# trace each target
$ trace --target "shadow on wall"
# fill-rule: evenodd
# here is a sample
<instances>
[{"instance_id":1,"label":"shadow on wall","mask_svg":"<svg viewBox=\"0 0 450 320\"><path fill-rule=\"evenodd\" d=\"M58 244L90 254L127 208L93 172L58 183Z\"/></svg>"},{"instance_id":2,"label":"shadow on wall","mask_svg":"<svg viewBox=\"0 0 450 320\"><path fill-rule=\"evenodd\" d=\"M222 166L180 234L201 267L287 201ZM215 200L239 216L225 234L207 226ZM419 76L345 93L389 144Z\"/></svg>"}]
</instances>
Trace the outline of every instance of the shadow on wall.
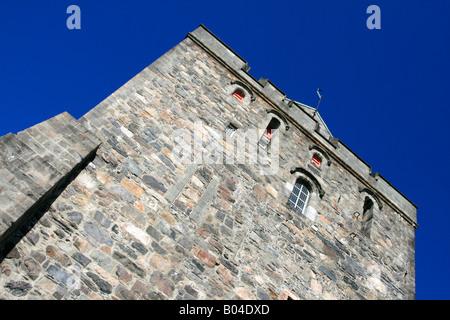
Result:
<instances>
[{"instance_id":1,"label":"shadow on wall","mask_svg":"<svg viewBox=\"0 0 450 320\"><path fill-rule=\"evenodd\" d=\"M49 209L54 202L59 196L81 172L86 168L88 164L94 160L98 147L97 147L81 162L76 166L51 189L44 195L29 209L24 214L19 220L12 224L10 228L2 235L0 237L0 263L9 255L15 255L14 248L21 240L36 224L40 219Z\"/></svg>"}]
</instances>

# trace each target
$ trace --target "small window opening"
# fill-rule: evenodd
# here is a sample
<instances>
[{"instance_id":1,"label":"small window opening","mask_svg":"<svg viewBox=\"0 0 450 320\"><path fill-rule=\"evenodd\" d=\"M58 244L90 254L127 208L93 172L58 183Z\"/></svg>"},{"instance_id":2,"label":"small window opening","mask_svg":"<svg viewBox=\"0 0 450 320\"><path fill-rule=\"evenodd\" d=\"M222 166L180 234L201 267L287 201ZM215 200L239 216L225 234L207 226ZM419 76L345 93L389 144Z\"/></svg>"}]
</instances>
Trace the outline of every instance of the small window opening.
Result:
<instances>
[{"instance_id":1,"label":"small window opening","mask_svg":"<svg viewBox=\"0 0 450 320\"><path fill-rule=\"evenodd\" d=\"M263 135L260 140L259 144L262 148L266 149L269 144L275 132L279 127L281 123L280 122L278 119L274 118L272 118L265 130L264 134Z\"/></svg>"},{"instance_id":2,"label":"small window opening","mask_svg":"<svg viewBox=\"0 0 450 320\"><path fill-rule=\"evenodd\" d=\"M237 129L236 125L235 127L231 122L225 129L225 133L229 136L231 137L233 136Z\"/></svg>"},{"instance_id":3,"label":"small window opening","mask_svg":"<svg viewBox=\"0 0 450 320\"><path fill-rule=\"evenodd\" d=\"M361 230L363 234L369 237L372 223L373 216L374 204L372 200L368 197L366 197L364 202L362 218L362 226Z\"/></svg>"},{"instance_id":4,"label":"small window opening","mask_svg":"<svg viewBox=\"0 0 450 320\"><path fill-rule=\"evenodd\" d=\"M280 121L278 119L274 118L272 118L267 127L265 132L268 137L271 138L275 130L279 128L280 124Z\"/></svg>"},{"instance_id":5,"label":"small window opening","mask_svg":"<svg viewBox=\"0 0 450 320\"><path fill-rule=\"evenodd\" d=\"M322 161L319 155L315 154L314 154L311 160L311 162L319 168L321 167L321 161Z\"/></svg>"},{"instance_id":6,"label":"small window opening","mask_svg":"<svg viewBox=\"0 0 450 320\"><path fill-rule=\"evenodd\" d=\"M293 208L303 214L307 204L309 198L310 192L308 188L301 180L297 180L295 184L291 194L288 202L293 206Z\"/></svg>"},{"instance_id":7,"label":"small window opening","mask_svg":"<svg viewBox=\"0 0 450 320\"><path fill-rule=\"evenodd\" d=\"M233 96L239 100L239 101L243 101L244 97L245 99L245 95L244 91L239 88L234 91Z\"/></svg>"},{"instance_id":8,"label":"small window opening","mask_svg":"<svg viewBox=\"0 0 450 320\"><path fill-rule=\"evenodd\" d=\"M272 129L273 128L267 127L265 133L268 139L271 139L272 135Z\"/></svg>"}]
</instances>

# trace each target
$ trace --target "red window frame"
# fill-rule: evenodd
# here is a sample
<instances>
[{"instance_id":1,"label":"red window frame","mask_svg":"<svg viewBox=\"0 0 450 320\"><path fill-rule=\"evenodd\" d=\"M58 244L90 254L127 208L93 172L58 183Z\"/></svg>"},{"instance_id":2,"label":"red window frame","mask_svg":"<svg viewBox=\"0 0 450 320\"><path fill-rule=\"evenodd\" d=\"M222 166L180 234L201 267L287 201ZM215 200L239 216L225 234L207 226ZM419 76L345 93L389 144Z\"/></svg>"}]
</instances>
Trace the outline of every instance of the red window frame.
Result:
<instances>
[{"instance_id":1,"label":"red window frame","mask_svg":"<svg viewBox=\"0 0 450 320\"><path fill-rule=\"evenodd\" d=\"M236 89L233 94L234 97L241 101L245 98L245 93L240 89Z\"/></svg>"},{"instance_id":2,"label":"red window frame","mask_svg":"<svg viewBox=\"0 0 450 320\"><path fill-rule=\"evenodd\" d=\"M311 162L317 166L319 169L321 165L321 160L319 156L315 154L315 156L314 154L311 160Z\"/></svg>"}]
</instances>

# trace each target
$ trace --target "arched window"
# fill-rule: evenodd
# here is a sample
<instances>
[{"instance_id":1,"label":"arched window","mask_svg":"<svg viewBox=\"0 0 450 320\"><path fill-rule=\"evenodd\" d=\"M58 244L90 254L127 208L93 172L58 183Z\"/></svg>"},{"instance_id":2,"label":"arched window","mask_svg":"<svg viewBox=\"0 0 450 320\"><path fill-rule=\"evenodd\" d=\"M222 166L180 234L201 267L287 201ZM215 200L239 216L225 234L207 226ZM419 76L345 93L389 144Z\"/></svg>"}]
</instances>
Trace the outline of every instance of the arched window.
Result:
<instances>
[{"instance_id":1,"label":"arched window","mask_svg":"<svg viewBox=\"0 0 450 320\"><path fill-rule=\"evenodd\" d=\"M259 145L264 149L266 149L270 142L277 129L279 128L281 123L280 122L277 118L273 117L266 128L264 133L259 142Z\"/></svg>"},{"instance_id":2,"label":"arched window","mask_svg":"<svg viewBox=\"0 0 450 320\"><path fill-rule=\"evenodd\" d=\"M322 167L321 166L322 160L320 156L316 153L317 154L314 154L311 160L311 164L312 163L318 168Z\"/></svg>"},{"instance_id":3,"label":"arched window","mask_svg":"<svg viewBox=\"0 0 450 320\"><path fill-rule=\"evenodd\" d=\"M238 88L233 92L233 96L239 100L239 101L243 101L245 97L245 94L243 90Z\"/></svg>"},{"instance_id":4,"label":"arched window","mask_svg":"<svg viewBox=\"0 0 450 320\"><path fill-rule=\"evenodd\" d=\"M316 145L309 145L309 151L310 149L309 155L311 158L311 163L315 165L315 166L319 168L323 168L323 165L331 166L331 161L330 157L326 151L322 148Z\"/></svg>"},{"instance_id":5,"label":"arched window","mask_svg":"<svg viewBox=\"0 0 450 320\"><path fill-rule=\"evenodd\" d=\"M268 125L266 129L265 134L270 140L273 134L274 134L275 130L279 128L280 124L281 124L279 120L275 118L272 118Z\"/></svg>"},{"instance_id":6,"label":"arched window","mask_svg":"<svg viewBox=\"0 0 450 320\"><path fill-rule=\"evenodd\" d=\"M370 233L372 222L373 215L374 205L373 201L368 197L366 195L363 208L363 212L361 220L362 222L361 232L365 235L369 237L370 237Z\"/></svg>"},{"instance_id":7,"label":"arched window","mask_svg":"<svg viewBox=\"0 0 450 320\"><path fill-rule=\"evenodd\" d=\"M293 206L293 208L303 214L309 199L310 191L308 187L305 182L298 178L294 186L288 202L289 202L289 204Z\"/></svg>"},{"instance_id":8,"label":"arched window","mask_svg":"<svg viewBox=\"0 0 450 320\"><path fill-rule=\"evenodd\" d=\"M225 132L228 136L232 137L236 131L237 129L237 127L231 123L229 123L229 125L225 128Z\"/></svg>"}]
</instances>

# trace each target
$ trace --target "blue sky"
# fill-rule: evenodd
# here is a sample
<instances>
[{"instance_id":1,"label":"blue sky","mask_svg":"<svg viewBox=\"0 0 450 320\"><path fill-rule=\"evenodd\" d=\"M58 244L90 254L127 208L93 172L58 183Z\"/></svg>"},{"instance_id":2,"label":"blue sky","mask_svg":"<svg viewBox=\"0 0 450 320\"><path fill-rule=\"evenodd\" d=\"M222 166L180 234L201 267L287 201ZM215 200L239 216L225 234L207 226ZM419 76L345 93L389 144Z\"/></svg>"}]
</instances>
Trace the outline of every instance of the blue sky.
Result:
<instances>
[{"instance_id":1,"label":"blue sky","mask_svg":"<svg viewBox=\"0 0 450 320\"><path fill-rule=\"evenodd\" d=\"M324 89L319 111L334 136L341 140L417 205L419 227L416 231L416 299L450 299L450 262L449 211L444 205L450 191L449 160L448 118L450 114L448 92L450 88L450 1L387 0L257 1L183 1L47 0L37 1L1 0L0 7L0 136L11 132L16 133L65 111L78 118L94 107L140 71L181 41L202 23L249 63L254 78L267 78L291 98L312 106L317 104L316 88ZM381 8L381 30L370 30L366 27L367 7L374 4ZM78 5L81 10L81 30L69 30L66 26L68 5Z\"/></svg>"}]
</instances>

